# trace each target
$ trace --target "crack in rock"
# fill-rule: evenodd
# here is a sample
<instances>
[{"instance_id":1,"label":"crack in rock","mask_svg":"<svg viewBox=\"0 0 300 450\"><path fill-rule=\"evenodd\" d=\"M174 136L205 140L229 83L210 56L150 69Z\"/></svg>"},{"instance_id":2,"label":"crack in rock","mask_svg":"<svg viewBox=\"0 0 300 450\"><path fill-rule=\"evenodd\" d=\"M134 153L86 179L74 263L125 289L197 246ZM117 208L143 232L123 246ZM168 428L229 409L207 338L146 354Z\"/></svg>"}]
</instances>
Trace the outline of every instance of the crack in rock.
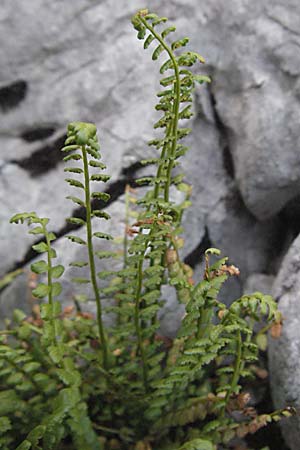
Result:
<instances>
[{"instance_id":1,"label":"crack in rock","mask_svg":"<svg viewBox=\"0 0 300 450\"><path fill-rule=\"evenodd\" d=\"M3 112L7 112L16 107L24 100L27 94L28 88L26 81L22 80L18 80L10 84L2 87L0 87L0 108Z\"/></svg>"},{"instance_id":2,"label":"crack in rock","mask_svg":"<svg viewBox=\"0 0 300 450\"><path fill-rule=\"evenodd\" d=\"M184 263L188 265L193 269L203 261L205 251L209 248L212 247L212 243L209 236L209 231L207 227L205 227L205 233L203 237L199 243L184 259Z\"/></svg>"},{"instance_id":3,"label":"crack in rock","mask_svg":"<svg viewBox=\"0 0 300 450\"><path fill-rule=\"evenodd\" d=\"M217 101L213 92L211 88L208 85L208 90L211 102L215 123L220 135L220 140L221 146L223 150L223 161L224 169L231 179L235 179L235 170L234 163L231 150L229 132L228 128L224 123L221 118L216 107Z\"/></svg>"},{"instance_id":4,"label":"crack in rock","mask_svg":"<svg viewBox=\"0 0 300 450\"><path fill-rule=\"evenodd\" d=\"M45 126L43 125L38 127L38 126L30 128L27 129L22 132L20 137L25 141L29 143L46 139L52 136L55 132L55 128L52 126Z\"/></svg>"},{"instance_id":5,"label":"crack in rock","mask_svg":"<svg viewBox=\"0 0 300 450\"><path fill-rule=\"evenodd\" d=\"M61 151L62 146L63 148L66 137L65 133L54 140L54 141L46 144L39 148L35 151L28 157L18 160L12 160L8 162L17 165L23 169L29 172L32 177L36 177L40 176L53 169L62 161L65 155ZM45 132L50 132L49 127ZM31 133L31 141L33 137ZM41 129L39 132L41 136Z\"/></svg>"}]
</instances>

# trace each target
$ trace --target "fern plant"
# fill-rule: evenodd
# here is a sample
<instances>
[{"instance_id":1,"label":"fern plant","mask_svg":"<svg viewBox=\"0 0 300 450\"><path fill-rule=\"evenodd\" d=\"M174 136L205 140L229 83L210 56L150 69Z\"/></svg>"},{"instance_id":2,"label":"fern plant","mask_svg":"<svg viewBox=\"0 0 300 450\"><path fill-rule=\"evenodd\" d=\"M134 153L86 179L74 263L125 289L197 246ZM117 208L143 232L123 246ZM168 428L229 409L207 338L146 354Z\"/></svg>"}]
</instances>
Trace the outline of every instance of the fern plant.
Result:
<instances>
[{"instance_id":1,"label":"fern plant","mask_svg":"<svg viewBox=\"0 0 300 450\"><path fill-rule=\"evenodd\" d=\"M68 136L63 150L66 162L73 163L64 170L72 176L65 180L80 193L67 198L81 207L80 217L70 217L69 222L85 229L85 238L75 233L66 237L85 248L86 257L79 261L72 261L71 266L90 274L74 278L73 282L90 285L95 299L97 312L95 317L78 304L61 309L61 302L54 299L63 293L58 280L63 275L64 267L54 263L57 254L52 246L56 236L47 230L49 219L40 217L35 213L18 213L11 219L12 223L27 222L30 233L43 239L32 247L46 258L33 263L30 269L42 278L32 293L40 302L29 317L17 310L12 321L7 321L7 329L0 332L0 433L0 446L4 449L47 449L107 450L111 449L154 450L215 450L219 444L225 446L236 436L243 437L269 423L295 413L289 408L260 416L248 406L249 396L243 389L245 382L255 376L260 337L272 326L280 327L281 318L272 297L258 293L241 297L228 307L218 300L220 289L229 276L239 276L238 268L229 265L218 249L210 248L205 253L205 272L202 280L194 282L192 270L180 260L182 217L190 202L191 187L184 181L184 175L174 175L173 169L189 149L180 142L191 130L178 124L193 115L191 108L195 83L210 82L207 76L195 74L192 65L205 62L198 53L183 50L189 39L169 40L176 27L164 25L168 20L142 9L131 20L146 49L153 44L152 59L166 57L160 68L162 89L158 94L157 110L162 112L162 116L153 127L163 129L162 136L149 142L157 154L142 163L156 166L156 175L139 179L137 183L146 186L146 194L138 200L126 189L126 223L121 268L97 272L97 259L117 257L121 252L105 249L105 241L114 241L110 234L94 230L96 219L110 219L109 214L96 206L110 199L106 192L91 190L95 182L108 182L101 159L95 124L74 122L68 125ZM186 312L176 339L169 340L160 336L158 314L162 306L161 289L163 285L173 286L179 302L184 304ZM185 198L178 204L170 199L171 188L179 190ZM104 314L113 313L115 319L112 327L104 326ZM263 319L267 325L256 336L253 325ZM102 251L96 250L95 242L99 238L103 244ZM236 420L236 412L240 413L241 420ZM132 204L136 210L131 214Z\"/></svg>"}]
</instances>

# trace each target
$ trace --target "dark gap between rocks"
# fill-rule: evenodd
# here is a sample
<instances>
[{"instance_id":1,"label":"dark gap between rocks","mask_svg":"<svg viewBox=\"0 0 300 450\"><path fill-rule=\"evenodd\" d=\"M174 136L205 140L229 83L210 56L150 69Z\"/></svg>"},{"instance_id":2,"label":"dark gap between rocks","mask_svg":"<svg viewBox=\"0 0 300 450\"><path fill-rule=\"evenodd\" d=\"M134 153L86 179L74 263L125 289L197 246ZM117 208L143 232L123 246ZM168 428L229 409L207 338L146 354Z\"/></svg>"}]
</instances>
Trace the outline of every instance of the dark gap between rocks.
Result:
<instances>
[{"instance_id":1,"label":"dark gap between rocks","mask_svg":"<svg viewBox=\"0 0 300 450\"><path fill-rule=\"evenodd\" d=\"M208 91L210 96L215 122L220 134L221 146L223 150L223 164L226 172L230 178L235 179L235 172L234 163L231 152L230 147L230 142L229 133L228 129L223 122L217 110L216 105L216 99L210 87L208 87Z\"/></svg>"},{"instance_id":2,"label":"dark gap between rocks","mask_svg":"<svg viewBox=\"0 0 300 450\"><path fill-rule=\"evenodd\" d=\"M277 217L278 223L277 239L273 249L272 254L270 258L270 266L272 273L277 274L281 266L282 261L289 249L293 242L297 237L300 233L300 196L298 196L293 199L289 201L285 207L280 211Z\"/></svg>"},{"instance_id":3,"label":"dark gap between rocks","mask_svg":"<svg viewBox=\"0 0 300 450\"><path fill-rule=\"evenodd\" d=\"M248 434L245 439L250 448L257 450L261 450L265 446L271 450L290 450L285 443L280 428L280 423L273 422L268 424L253 434ZM276 410L272 400L270 382L268 377L267 379L258 381L257 389L263 390L263 394L259 401L255 404L255 408L258 414L270 413ZM267 360L267 352L259 356L263 362L263 366L267 368L268 367Z\"/></svg>"},{"instance_id":4,"label":"dark gap between rocks","mask_svg":"<svg viewBox=\"0 0 300 450\"><path fill-rule=\"evenodd\" d=\"M41 127L36 127L28 129L22 132L21 136L20 136L24 141L29 142L34 142L36 141L45 139L51 136L55 132L55 128L51 126L39 126Z\"/></svg>"},{"instance_id":5,"label":"dark gap between rocks","mask_svg":"<svg viewBox=\"0 0 300 450\"><path fill-rule=\"evenodd\" d=\"M50 170L56 167L63 159L64 155L61 149L64 145L66 135L62 135L56 139L52 142L45 145L34 152L30 156L20 160L11 160L10 162L17 165L25 170L29 172L32 177L37 177L46 173Z\"/></svg>"},{"instance_id":6,"label":"dark gap between rocks","mask_svg":"<svg viewBox=\"0 0 300 450\"><path fill-rule=\"evenodd\" d=\"M190 252L184 259L184 263L188 265L192 268L194 269L200 262L202 262L204 256L204 252L209 248L213 246L210 240L209 233L207 228L206 226L204 236L200 242L195 249Z\"/></svg>"},{"instance_id":7,"label":"dark gap between rocks","mask_svg":"<svg viewBox=\"0 0 300 450\"><path fill-rule=\"evenodd\" d=\"M8 85L1 87L0 90L0 108L3 112L7 112L12 109L18 106L25 98L27 94L28 88L26 81L22 80L18 80Z\"/></svg>"}]
</instances>

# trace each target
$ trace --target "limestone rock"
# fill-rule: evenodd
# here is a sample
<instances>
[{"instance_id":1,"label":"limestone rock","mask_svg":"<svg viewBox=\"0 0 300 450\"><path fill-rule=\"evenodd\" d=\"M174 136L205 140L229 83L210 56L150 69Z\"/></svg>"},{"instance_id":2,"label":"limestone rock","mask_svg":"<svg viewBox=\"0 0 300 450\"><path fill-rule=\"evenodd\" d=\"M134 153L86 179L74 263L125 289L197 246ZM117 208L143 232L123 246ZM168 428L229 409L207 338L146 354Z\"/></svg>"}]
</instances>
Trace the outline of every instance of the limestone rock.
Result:
<instances>
[{"instance_id":1,"label":"limestone rock","mask_svg":"<svg viewBox=\"0 0 300 450\"><path fill-rule=\"evenodd\" d=\"M256 291L262 292L262 293L267 295L271 293L274 282L274 276L261 273L254 273L248 277L244 286L244 294L250 294Z\"/></svg>"},{"instance_id":2,"label":"limestone rock","mask_svg":"<svg viewBox=\"0 0 300 450\"><path fill-rule=\"evenodd\" d=\"M62 228L65 224L65 219L72 214L75 205L64 197L74 194L74 188L72 188L64 181L65 175L63 172L63 167L50 171L45 175L37 177L30 177L28 172L14 164L7 164L2 169L0 173L0 201L1 205L0 216L0 238L1 246L0 250L2 257L0 260L0 278L18 262L22 261L30 246L36 240L33 235L26 236L28 227L9 223L10 218L17 213L34 211L41 217L47 217L51 219L50 226L53 231Z\"/></svg>"},{"instance_id":3,"label":"limestone rock","mask_svg":"<svg viewBox=\"0 0 300 450\"><path fill-rule=\"evenodd\" d=\"M288 253L283 261L281 269L275 281L273 292L274 296L279 302L279 308L283 315L284 320L283 325L282 336L277 340L269 339L269 362L273 399L275 404L275 408L280 408L290 406L300 407L300 310L299 306L300 298L300 236L298 236L291 247ZM291 450L298 450L300 446L300 421L299 416L291 419L285 420L282 424L283 435Z\"/></svg>"},{"instance_id":4,"label":"limestone rock","mask_svg":"<svg viewBox=\"0 0 300 450\"><path fill-rule=\"evenodd\" d=\"M287 202L299 193L300 186L299 169L300 161L299 152L294 150L300 147L299 125L300 114L299 103L299 82L300 66L294 49L300 45L300 5L294 0L274 0L261 2L234 2L234 14L229 17L231 8L221 8L221 2L214 2L217 12L214 17L214 23L227 23L218 33L219 40L219 50L224 53L216 62L212 88L216 101L216 106L219 116L227 131L227 137L234 162L235 174L240 190L246 205L259 219L265 219L273 216L281 210ZM210 22L207 27L212 28Z\"/></svg>"}]
</instances>

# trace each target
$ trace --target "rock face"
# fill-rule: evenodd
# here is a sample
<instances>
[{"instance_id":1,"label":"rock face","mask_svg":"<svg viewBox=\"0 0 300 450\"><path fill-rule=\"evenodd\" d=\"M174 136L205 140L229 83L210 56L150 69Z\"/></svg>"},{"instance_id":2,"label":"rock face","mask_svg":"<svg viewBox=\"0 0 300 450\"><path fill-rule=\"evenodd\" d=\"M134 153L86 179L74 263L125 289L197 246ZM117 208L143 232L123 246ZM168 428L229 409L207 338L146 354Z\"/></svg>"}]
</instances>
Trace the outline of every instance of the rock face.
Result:
<instances>
[{"instance_id":1,"label":"rock face","mask_svg":"<svg viewBox=\"0 0 300 450\"><path fill-rule=\"evenodd\" d=\"M282 334L279 340L270 340L269 345L269 362L271 377L272 391L276 409L288 406L300 407L300 360L299 356L300 350L300 310L299 306L300 298L300 236L298 236L291 247L283 262L282 267L275 281L273 291L275 298L279 300L279 306L284 318L284 324ZM284 436L288 444L292 450L298 450L300 447L300 420L298 416L294 418L284 421L282 425Z\"/></svg>"}]
</instances>

